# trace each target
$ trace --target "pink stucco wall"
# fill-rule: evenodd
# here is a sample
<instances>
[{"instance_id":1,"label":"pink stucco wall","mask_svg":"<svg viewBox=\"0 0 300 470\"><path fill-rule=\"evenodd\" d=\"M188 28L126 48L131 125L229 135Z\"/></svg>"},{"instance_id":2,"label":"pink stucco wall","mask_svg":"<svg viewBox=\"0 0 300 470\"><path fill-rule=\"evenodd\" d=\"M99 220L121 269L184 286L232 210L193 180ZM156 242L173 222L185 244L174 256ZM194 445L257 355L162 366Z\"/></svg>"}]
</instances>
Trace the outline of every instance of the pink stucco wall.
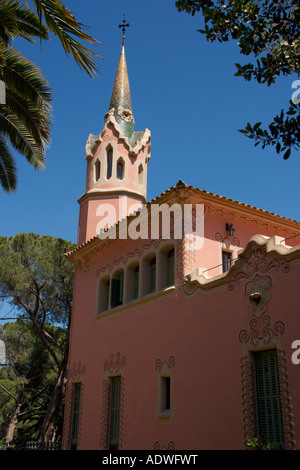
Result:
<instances>
[{"instance_id":1,"label":"pink stucco wall","mask_svg":"<svg viewBox=\"0 0 300 470\"><path fill-rule=\"evenodd\" d=\"M255 317L246 301L245 282L254 277L255 271L241 282L230 273L226 276L235 288L229 289L229 282L221 283L210 289L204 289L199 286L194 290L184 292L182 281L185 274L178 249L175 288L167 290L161 295L149 296L141 301L115 308L107 315L95 317L96 307L97 280L100 272L112 272L116 267L124 265L139 248L141 258L145 252L143 248L150 241L129 239L115 243L97 254L96 247L87 267L77 266L76 271L69 365L69 387L73 381L81 381L84 386L81 407L79 449L101 449L102 416L105 397L103 385L108 373L104 364L112 359L114 365L118 354L126 361L119 371L124 379L121 440L121 449L153 449L154 445L163 446L174 445L176 449L244 449L245 431L245 414L247 410L247 394L244 388L243 358L253 350L275 346L282 351L280 373L285 373L284 384L293 411L284 411L287 422L293 414L289 444L299 449L300 429L300 365L294 365L291 360L291 343L300 337L299 296L297 290L300 268L299 258L287 260L277 254L266 255L264 260L270 262L267 274L271 280L270 294L265 313L259 318ZM215 235L224 231L225 219L219 214L212 214L205 217L205 242L202 250L195 259L193 269L198 265L209 268L220 263L220 243ZM168 363L174 358L171 362L172 384L172 418L168 420L158 419L156 412L158 396L158 372L155 366L157 360ZM245 248L250 237L257 233L257 225L236 220L234 224L241 248ZM251 331L250 321L254 319L261 338L258 346L243 345L238 337L241 330ZM269 230L260 225L263 234L271 236L280 232L274 224ZM280 269L273 259L285 261L290 269ZM276 322L284 325L284 332L276 337ZM67 449L68 443L68 425L65 424L64 440ZM262 267L256 267L256 273L263 277L266 273ZM288 228L281 224L281 234L287 233ZM266 326L271 335L267 337L262 334ZM70 410L71 404L67 402L66 409ZM66 424L71 412L67 411ZM265 323L270 316L270 324Z\"/></svg>"}]
</instances>

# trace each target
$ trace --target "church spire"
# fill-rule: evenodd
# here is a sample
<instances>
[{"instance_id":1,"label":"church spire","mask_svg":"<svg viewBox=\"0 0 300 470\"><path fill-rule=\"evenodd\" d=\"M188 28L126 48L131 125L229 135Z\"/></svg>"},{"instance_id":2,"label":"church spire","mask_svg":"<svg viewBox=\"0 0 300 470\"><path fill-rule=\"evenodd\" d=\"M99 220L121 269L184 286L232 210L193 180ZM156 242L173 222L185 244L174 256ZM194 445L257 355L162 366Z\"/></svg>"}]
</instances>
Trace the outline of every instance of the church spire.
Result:
<instances>
[{"instance_id":1,"label":"church spire","mask_svg":"<svg viewBox=\"0 0 300 470\"><path fill-rule=\"evenodd\" d=\"M109 107L109 111L113 112L116 120L125 135L130 138L132 136L134 129L134 121L132 111L131 97L125 53L125 28L129 27L129 23L126 23L124 15L123 23L118 26L123 29L122 48L112 93Z\"/></svg>"}]
</instances>

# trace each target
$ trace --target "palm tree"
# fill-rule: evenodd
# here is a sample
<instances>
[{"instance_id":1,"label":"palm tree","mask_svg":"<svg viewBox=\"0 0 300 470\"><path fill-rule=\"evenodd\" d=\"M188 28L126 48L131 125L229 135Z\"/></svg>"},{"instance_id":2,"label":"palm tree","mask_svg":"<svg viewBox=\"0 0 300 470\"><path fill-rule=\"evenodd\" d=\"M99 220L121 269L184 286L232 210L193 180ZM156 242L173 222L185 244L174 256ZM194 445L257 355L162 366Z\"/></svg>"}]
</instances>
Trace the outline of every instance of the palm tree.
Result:
<instances>
[{"instance_id":1,"label":"palm tree","mask_svg":"<svg viewBox=\"0 0 300 470\"><path fill-rule=\"evenodd\" d=\"M51 87L36 65L25 58L13 46L14 38L21 37L33 42L34 39L49 40L49 31L57 35L66 53L72 55L79 66L92 77L97 71L97 66L95 58L99 56L77 41L74 37L94 45L98 42L82 31L83 25L79 23L71 12L58 0L32 0L36 8L36 13L25 3L18 0L0 0L0 79L5 83L6 97L5 103L0 104L0 184L5 192L15 192L17 183L17 169L15 159L12 153L11 147L27 159L30 164L36 169L42 169L45 164L45 151L50 141L51 115ZM46 25L42 22L44 18Z\"/></svg>"},{"instance_id":2,"label":"palm tree","mask_svg":"<svg viewBox=\"0 0 300 470\"><path fill-rule=\"evenodd\" d=\"M40 24L39 18L30 10L16 1L1 0L0 5L0 77L5 85L5 102L0 104L0 183L4 191L13 193L16 189L17 179L17 170L12 148L24 156L33 167L37 169L44 167L46 145L50 143L51 106L51 91L50 86L37 67L12 47L14 37L23 37L30 40L37 36L40 40L48 39L48 33L46 28Z\"/></svg>"}]
</instances>

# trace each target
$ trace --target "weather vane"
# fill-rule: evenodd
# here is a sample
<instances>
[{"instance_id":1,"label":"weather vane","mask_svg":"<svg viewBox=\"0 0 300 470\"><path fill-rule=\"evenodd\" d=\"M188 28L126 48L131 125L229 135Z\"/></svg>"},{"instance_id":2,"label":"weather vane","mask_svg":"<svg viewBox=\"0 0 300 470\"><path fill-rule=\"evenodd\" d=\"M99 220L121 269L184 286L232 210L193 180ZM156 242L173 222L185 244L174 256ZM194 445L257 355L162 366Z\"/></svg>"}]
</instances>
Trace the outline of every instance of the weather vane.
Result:
<instances>
[{"instance_id":1,"label":"weather vane","mask_svg":"<svg viewBox=\"0 0 300 470\"><path fill-rule=\"evenodd\" d=\"M124 46L125 42L125 28L130 26L129 23L126 23L125 18L125 12L124 14L124 18L122 24L119 25L119 28L122 28L123 32L123 36L122 43Z\"/></svg>"}]
</instances>

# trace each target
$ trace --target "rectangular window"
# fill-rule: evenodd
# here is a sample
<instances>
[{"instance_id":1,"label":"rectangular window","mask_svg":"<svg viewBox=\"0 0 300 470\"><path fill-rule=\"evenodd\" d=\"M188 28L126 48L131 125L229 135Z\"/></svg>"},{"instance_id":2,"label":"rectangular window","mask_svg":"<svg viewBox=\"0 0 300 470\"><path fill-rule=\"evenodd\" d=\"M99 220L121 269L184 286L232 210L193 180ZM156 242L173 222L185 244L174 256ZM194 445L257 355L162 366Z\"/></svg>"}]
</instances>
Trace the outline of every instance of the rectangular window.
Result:
<instances>
[{"instance_id":1,"label":"rectangular window","mask_svg":"<svg viewBox=\"0 0 300 470\"><path fill-rule=\"evenodd\" d=\"M120 405L121 383L121 376L117 376L115 377L111 377L111 384L110 407L110 416L109 439L109 450L118 450L119 444L119 432L120 410Z\"/></svg>"},{"instance_id":2,"label":"rectangular window","mask_svg":"<svg viewBox=\"0 0 300 470\"><path fill-rule=\"evenodd\" d=\"M134 274L134 291L133 298L136 299L138 298L139 292L139 267L138 265L135 269Z\"/></svg>"},{"instance_id":3,"label":"rectangular window","mask_svg":"<svg viewBox=\"0 0 300 470\"><path fill-rule=\"evenodd\" d=\"M71 443L71 449L74 449L73 450L77 448L78 436L78 430L79 418L80 406L81 384L82 383L75 383L77 384L73 384L73 407L72 422Z\"/></svg>"},{"instance_id":4,"label":"rectangular window","mask_svg":"<svg viewBox=\"0 0 300 470\"><path fill-rule=\"evenodd\" d=\"M223 272L225 272L229 271L230 268L232 263L232 253L227 251L222 251L222 262Z\"/></svg>"},{"instance_id":5,"label":"rectangular window","mask_svg":"<svg viewBox=\"0 0 300 470\"><path fill-rule=\"evenodd\" d=\"M254 354L255 359L256 381L257 400L259 436L267 442L271 444L275 443L279 445L283 448L284 444L281 410L280 392L277 359L277 352L275 348L274 350L261 351Z\"/></svg>"},{"instance_id":6,"label":"rectangular window","mask_svg":"<svg viewBox=\"0 0 300 470\"><path fill-rule=\"evenodd\" d=\"M167 286L171 286L174 285L174 249L172 249L168 252L167 259Z\"/></svg>"},{"instance_id":7,"label":"rectangular window","mask_svg":"<svg viewBox=\"0 0 300 470\"><path fill-rule=\"evenodd\" d=\"M119 277L117 278L112 278L111 281L111 307L115 307L119 305L123 304L123 291L124 273L121 273Z\"/></svg>"},{"instance_id":8,"label":"rectangular window","mask_svg":"<svg viewBox=\"0 0 300 470\"><path fill-rule=\"evenodd\" d=\"M104 310L108 310L109 306L109 294L110 280L107 280L105 284L104 295Z\"/></svg>"},{"instance_id":9,"label":"rectangular window","mask_svg":"<svg viewBox=\"0 0 300 470\"><path fill-rule=\"evenodd\" d=\"M98 308L99 312L103 312L109 309L109 295L110 279L105 278L107 279L102 279L99 281L98 288L99 289L98 296Z\"/></svg>"},{"instance_id":10,"label":"rectangular window","mask_svg":"<svg viewBox=\"0 0 300 470\"><path fill-rule=\"evenodd\" d=\"M163 412L169 411L171 406L171 378L168 376L162 376L161 379L160 400L160 411Z\"/></svg>"},{"instance_id":11,"label":"rectangular window","mask_svg":"<svg viewBox=\"0 0 300 470\"><path fill-rule=\"evenodd\" d=\"M149 291L150 293L155 292L156 288L156 259L155 257L151 260L150 265L150 289Z\"/></svg>"},{"instance_id":12,"label":"rectangular window","mask_svg":"<svg viewBox=\"0 0 300 470\"><path fill-rule=\"evenodd\" d=\"M165 410L170 410L171 400L171 378L169 377L165 377L163 378L164 384L163 388L164 392L164 402Z\"/></svg>"}]
</instances>

